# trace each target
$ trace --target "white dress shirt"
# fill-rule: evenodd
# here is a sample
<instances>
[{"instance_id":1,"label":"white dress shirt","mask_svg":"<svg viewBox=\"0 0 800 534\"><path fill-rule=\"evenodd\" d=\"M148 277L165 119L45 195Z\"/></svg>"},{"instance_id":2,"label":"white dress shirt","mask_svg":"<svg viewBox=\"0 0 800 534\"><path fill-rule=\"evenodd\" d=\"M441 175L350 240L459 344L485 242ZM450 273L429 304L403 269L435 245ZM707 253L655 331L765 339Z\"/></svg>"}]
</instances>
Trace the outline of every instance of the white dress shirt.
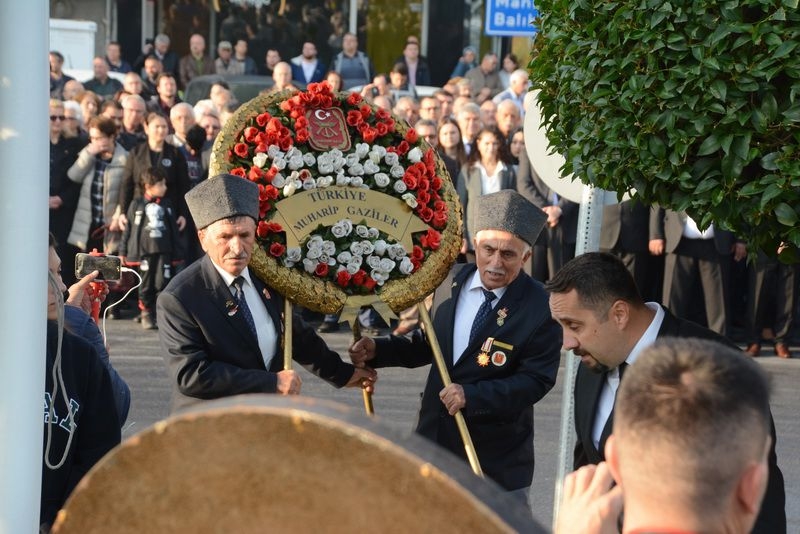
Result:
<instances>
[{"instance_id":1,"label":"white dress shirt","mask_svg":"<svg viewBox=\"0 0 800 534\"><path fill-rule=\"evenodd\" d=\"M480 170L481 176L481 189L482 195L485 195L497 192L501 190L501 186L500 173L506 169L506 165L502 161L498 161L493 174L490 175L485 168L479 161L475 163L476 167Z\"/></svg>"},{"instance_id":2,"label":"white dress shirt","mask_svg":"<svg viewBox=\"0 0 800 534\"><path fill-rule=\"evenodd\" d=\"M598 450L602 432L614 406L616 394L620 383L619 372L619 367L608 372L598 401L597 410L592 429L592 439L595 446ZM665 315L660 305L654 302L647 302L646 306L656 312L655 316L642 336L625 359L625 363L631 365L635 362L642 350L653 344L656 340Z\"/></svg>"},{"instance_id":3,"label":"white dress shirt","mask_svg":"<svg viewBox=\"0 0 800 534\"><path fill-rule=\"evenodd\" d=\"M462 286L458 299L455 314L455 320L453 328L453 364L457 362L467 347L473 322L478 310L483 303L485 299L482 289L484 288L480 279L479 271L477 269L469 281ZM497 305L508 287L503 287L492 290L496 297L491 303L493 310Z\"/></svg>"},{"instance_id":4,"label":"white dress shirt","mask_svg":"<svg viewBox=\"0 0 800 534\"><path fill-rule=\"evenodd\" d=\"M266 369L268 369L278 347L278 333L265 305L252 282L247 266L240 275L246 280L242 288L244 296L256 327L258 343ZM215 268L222 278L234 298L236 289L232 285L236 277L220 268L212 261Z\"/></svg>"},{"instance_id":5,"label":"white dress shirt","mask_svg":"<svg viewBox=\"0 0 800 534\"><path fill-rule=\"evenodd\" d=\"M712 239L714 236L714 227L713 222L705 231L701 231L695 221L687 215L682 234L685 237L692 239Z\"/></svg>"}]
</instances>

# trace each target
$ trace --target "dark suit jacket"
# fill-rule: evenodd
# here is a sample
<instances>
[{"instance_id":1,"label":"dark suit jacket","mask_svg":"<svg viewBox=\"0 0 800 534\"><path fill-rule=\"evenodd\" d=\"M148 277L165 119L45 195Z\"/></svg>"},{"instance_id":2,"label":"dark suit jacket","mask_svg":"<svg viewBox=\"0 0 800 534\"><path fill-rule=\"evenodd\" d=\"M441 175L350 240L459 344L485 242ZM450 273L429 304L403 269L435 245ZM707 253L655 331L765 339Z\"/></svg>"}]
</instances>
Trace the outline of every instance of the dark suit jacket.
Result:
<instances>
[{"instance_id":1,"label":"dark suit jacket","mask_svg":"<svg viewBox=\"0 0 800 534\"><path fill-rule=\"evenodd\" d=\"M463 285L469 281L476 269L474 264L457 266L436 291L432 310L434 327L452 382L463 386L467 404L462 410L484 472L507 490L523 488L531 484L534 466L533 441L533 405L554 386L560 360L561 330L550 316L546 293L541 284L522 272L509 286L495 308L496 312L505 309L507 315L502 325L493 320L488 322L454 365L452 349L453 326L458 298ZM450 416L438 396L444 384L436 366L432 365L422 397L417 432L465 459L464 447L454 418ZM433 358L431 349L420 330L412 338L394 337L376 339L376 358L372 362L377 367L393 366L414 367L431 364ZM481 347L489 337L506 346L493 345L489 355L502 350L506 358L505 363L480 365L478 359Z\"/></svg>"},{"instance_id":2,"label":"dark suit jacket","mask_svg":"<svg viewBox=\"0 0 800 534\"><path fill-rule=\"evenodd\" d=\"M472 240L474 236L475 200L479 197L483 195L480 169L472 165L468 164L461 169L457 184L457 191L462 205L464 217L464 231L463 235L467 242L467 246L470 251L473 247ZM516 189L516 177L513 169L511 165L506 165L506 169L500 172L500 189Z\"/></svg>"},{"instance_id":3,"label":"dark suit jacket","mask_svg":"<svg viewBox=\"0 0 800 534\"><path fill-rule=\"evenodd\" d=\"M276 393L277 372L281 370L283 361L280 342L267 371L256 339L241 313L228 314L233 297L208 256L204 256L176 276L158 297L157 314L159 333L165 359L173 380L172 411L204 400L247 393ZM344 386L354 373L353 366L343 362L335 352L329 350L324 341L295 313L293 317L292 339L294 359L315 375L338 387ZM282 316L284 301L278 293L268 288L251 270L251 278L263 301L278 333L284 336Z\"/></svg>"},{"instance_id":4,"label":"dark suit jacket","mask_svg":"<svg viewBox=\"0 0 800 534\"><path fill-rule=\"evenodd\" d=\"M176 217L183 216L188 219L189 213L184 196L190 190L187 165L184 157L177 148L170 144L165 142L163 146L161 158L157 164L166 174L167 191L165 197L170 199L172 205L176 211ZM143 172L152 166L148 144L146 141L137 145L130 151L120 188L120 197L119 201L122 213L126 214L132 200L144 195L140 179Z\"/></svg>"},{"instance_id":5,"label":"dark suit jacket","mask_svg":"<svg viewBox=\"0 0 800 534\"><path fill-rule=\"evenodd\" d=\"M600 450L595 448L592 439L592 428L599 398L606 376L593 372L581 362L577 374L574 394L575 402L574 410L577 441L574 453L574 469L590 464L596 464L605 459L604 454L605 442L608 436L605 431L601 437ZM772 427L772 444L768 459L769 469L769 481L761 511L753 532L767 534L786 532L785 503L785 494L783 476L777 465L775 449L776 437L773 422ZM716 333L697 324L674 316L670 311L664 308L665 316L657 337L673 337L709 339L737 349L730 341ZM609 417L613 417L613 410Z\"/></svg>"},{"instance_id":6,"label":"dark suit jacket","mask_svg":"<svg viewBox=\"0 0 800 534\"><path fill-rule=\"evenodd\" d=\"M530 162L527 152L523 150L520 154L517 172L517 191L540 209L553 204L553 191L538 175ZM563 210L557 226L561 226L561 235L564 243L576 243L577 229L579 210L579 204L568 200L559 195L557 205ZM546 228L547 231L540 234L537 244L545 244L548 234L552 235L554 229Z\"/></svg>"},{"instance_id":7,"label":"dark suit jacket","mask_svg":"<svg viewBox=\"0 0 800 534\"><path fill-rule=\"evenodd\" d=\"M600 240L600 248L604 250L612 250L616 247L621 251L631 253L648 251L649 237L650 208L636 200L627 200L623 202L604 206Z\"/></svg>"},{"instance_id":8,"label":"dark suit jacket","mask_svg":"<svg viewBox=\"0 0 800 534\"><path fill-rule=\"evenodd\" d=\"M681 240L683 230L687 217L686 212L677 212L660 208L656 208L651 211L650 231L651 235L650 239L661 239L665 240L665 251L669 253L674 252ZM734 243L734 235L730 232L714 226L714 241L716 249L719 254L725 255L730 254Z\"/></svg>"},{"instance_id":9,"label":"dark suit jacket","mask_svg":"<svg viewBox=\"0 0 800 534\"><path fill-rule=\"evenodd\" d=\"M327 71L326 67L322 62L318 60L315 68L310 79L306 79L302 64L295 64L294 60L290 63L292 74L292 79L307 85L311 83L320 82L323 80Z\"/></svg>"}]
</instances>

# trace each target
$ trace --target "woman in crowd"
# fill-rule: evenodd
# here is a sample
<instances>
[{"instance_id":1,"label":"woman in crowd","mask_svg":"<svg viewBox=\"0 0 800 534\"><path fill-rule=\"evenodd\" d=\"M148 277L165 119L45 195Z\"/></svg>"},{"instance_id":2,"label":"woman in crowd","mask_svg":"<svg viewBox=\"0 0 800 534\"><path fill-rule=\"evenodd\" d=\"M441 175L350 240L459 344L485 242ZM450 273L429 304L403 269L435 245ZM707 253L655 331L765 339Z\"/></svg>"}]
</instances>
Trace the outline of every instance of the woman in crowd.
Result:
<instances>
[{"instance_id":1,"label":"woman in crowd","mask_svg":"<svg viewBox=\"0 0 800 534\"><path fill-rule=\"evenodd\" d=\"M456 120L450 117L447 117L442 119L438 127L438 143L437 150L443 153L456 161L460 170L467 162L467 156L465 147L462 140L462 135L460 129Z\"/></svg>"},{"instance_id":2,"label":"woman in crowd","mask_svg":"<svg viewBox=\"0 0 800 534\"><path fill-rule=\"evenodd\" d=\"M511 165L506 145L502 134L495 128L482 128L476 138L474 148L469 157L467 163L462 169L458 182L458 193L462 204L464 216L464 234L465 241L462 252L466 253L469 261L475 260L471 242L474 235L473 226L475 215L473 208L476 199L480 196L506 189L516 189L516 176Z\"/></svg>"},{"instance_id":3,"label":"woman in crowd","mask_svg":"<svg viewBox=\"0 0 800 534\"><path fill-rule=\"evenodd\" d=\"M511 132L509 143L510 160L514 168L515 173L516 173L519 162L520 153L525 150L524 133L522 128L520 127Z\"/></svg>"},{"instance_id":4,"label":"woman in crowd","mask_svg":"<svg viewBox=\"0 0 800 534\"><path fill-rule=\"evenodd\" d=\"M150 112L146 118L145 125L146 142L138 144L131 152L123 176L119 199L121 214L120 218L123 228L128 222L125 215L132 200L143 194L140 177L145 170L151 167L157 167L162 169L166 175L167 190L166 194L177 211L177 221L179 230L183 231L187 221L188 211L184 198L190 187L186 160L177 148L165 142L168 132L168 126L166 118L155 112Z\"/></svg>"},{"instance_id":5,"label":"woman in crowd","mask_svg":"<svg viewBox=\"0 0 800 534\"><path fill-rule=\"evenodd\" d=\"M516 55L512 53L507 53L502 60L501 67L498 72L498 73L503 89L508 89L510 82L510 76L515 70L519 69L519 61Z\"/></svg>"},{"instance_id":6,"label":"woman in crowd","mask_svg":"<svg viewBox=\"0 0 800 534\"><path fill-rule=\"evenodd\" d=\"M99 109L102 101L98 95L91 91L85 91L80 98L79 103L81 107L82 117L82 128L88 132L89 127L88 125L91 119L99 114Z\"/></svg>"}]
</instances>

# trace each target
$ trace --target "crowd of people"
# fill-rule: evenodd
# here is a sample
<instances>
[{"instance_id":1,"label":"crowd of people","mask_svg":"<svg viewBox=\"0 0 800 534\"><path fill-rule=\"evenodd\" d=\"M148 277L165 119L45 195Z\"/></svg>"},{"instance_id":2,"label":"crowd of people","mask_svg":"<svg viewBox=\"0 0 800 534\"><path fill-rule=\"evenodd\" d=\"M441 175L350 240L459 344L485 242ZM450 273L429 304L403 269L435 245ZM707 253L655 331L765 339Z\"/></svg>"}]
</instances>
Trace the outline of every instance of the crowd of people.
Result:
<instances>
[{"instance_id":1,"label":"crowd of people","mask_svg":"<svg viewBox=\"0 0 800 534\"><path fill-rule=\"evenodd\" d=\"M605 207L600 252L574 257L579 206L553 191L538 175L527 153L522 129L529 78L514 55L478 54L467 46L443 88L422 94L431 74L416 37L409 35L390 73L378 73L353 33L341 32L340 49L323 65L313 41L304 42L299 54L284 63L277 48L268 49L261 64L248 55L248 40L235 34L217 44L216 57L208 55L202 34L189 35L189 54L180 58L170 51L170 37L159 34L131 66L121 59L119 43L108 43L105 56L93 59L93 79L81 82L64 75L62 54L51 52L50 155L51 306L50 321L59 319L56 293L72 283L78 296L90 279L74 280L74 253L94 250L119 255L142 275L136 316L144 329L158 330L173 382L174 410L208 399L253 392L300 393L300 375L280 368L281 336L290 335L302 348L298 361L336 387L372 387L376 367L430 365L432 355L412 309L403 314L389 336L378 337L379 317L366 309L359 317L367 335L349 349L352 364L343 362L297 313L292 332L282 332L280 296L248 269L258 217L257 195L242 188L251 183L228 175L207 180L211 145L239 102L224 80L211 85L208 97L190 106L180 96L194 77L212 72L223 76L269 72L276 92L326 80L337 90L357 90L365 100L404 119L440 155L458 194L465 214L460 262L431 300L434 328L454 378L448 387L433 365L422 398L418 432L461 457L464 452L452 414L463 411L487 474L511 494L527 499L533 475L533 405L555 385L562 345L582 358L575 391L576 468L600 463L603 467L569 480L572 495L584 499L590 485L595 499L620 500L619 492L606 493L609 480L637 480L623 460L634 456L636 420L656 416L622 409L625 387L617 394L624 370L638 360L647 361L646 347L665 336L711 338L717 345L674 345L676 367L691 354L686 373L701 369L704 355L716 354L738 332L749 356L759 356L762 343L772 343L777 357L788 358L796 301L796 269L760 255L754 264L745 266L746 248L732 233L714 225L704 230L687 214L629 201ZM768 411L746 456L759 471L741 508L758 532L785 532L783 482L774 451L776 437ZM102 378L84 410L108 396L118 412L97 414L105 436L100 454L118 442L131 394L103 355L102 339L94 350L69 337L48 349L49 366L55 365L55 352L82 354L79 366ZM51 522L65 491L60 485L58 498L49 496L43 523ZM630 403L648 404L647 391L630 387ZM67 459L76 425L65 424L69 442L58 441ZM336 330L338 318L328 315L317 331ZM699 414L697 436L704 436L706 422ZM621 428L616 450L608 435ZM110 71L124 74L124 83L108 75ZM72 366L72 354L57 365Z\"/></svg>"}]
</instances>

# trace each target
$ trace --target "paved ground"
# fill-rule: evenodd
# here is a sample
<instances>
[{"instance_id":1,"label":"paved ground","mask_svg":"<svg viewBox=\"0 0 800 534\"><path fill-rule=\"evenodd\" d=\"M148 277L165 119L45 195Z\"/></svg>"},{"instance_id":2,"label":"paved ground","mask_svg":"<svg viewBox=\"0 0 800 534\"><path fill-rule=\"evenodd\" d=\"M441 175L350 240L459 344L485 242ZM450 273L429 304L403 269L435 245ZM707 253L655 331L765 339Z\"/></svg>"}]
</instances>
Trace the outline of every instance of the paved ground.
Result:
<instances>
[{"instance_id":1,"label":"paved ground","mask_svg":"<svg viewBox=\"0 0 800 534\"><path fill-rule=\"evenodd\" d=\"M140 326L130 319L107 322L108 338L113 364L131 387L133 399L132 407L124 433L125 438L168 416L170 388L156 332L142 330ZM800 418L797 413L800 406L800 360L782 360L770 355L757 360L771 373L773 384L772 408L778 435L777 451L780 465L786 480L786 508L790 533L800 532ZM551 520L557 458L562 385L560 378L555 388L536 407L536 470L533 487L533 515L544 525L549 525ZM412 432L421 391L429 368L419 369L382 369L374 401L376 413L383 422L401 432ZM359 412L364 409L360 391L335 389L306 373L303 389L303 395L340 402ZM324 335L334 350L344 353L349 342L349 335L345 332ZM795 354L800 355L800 348L794 346Z\"/></svg>"}]
</instances>

